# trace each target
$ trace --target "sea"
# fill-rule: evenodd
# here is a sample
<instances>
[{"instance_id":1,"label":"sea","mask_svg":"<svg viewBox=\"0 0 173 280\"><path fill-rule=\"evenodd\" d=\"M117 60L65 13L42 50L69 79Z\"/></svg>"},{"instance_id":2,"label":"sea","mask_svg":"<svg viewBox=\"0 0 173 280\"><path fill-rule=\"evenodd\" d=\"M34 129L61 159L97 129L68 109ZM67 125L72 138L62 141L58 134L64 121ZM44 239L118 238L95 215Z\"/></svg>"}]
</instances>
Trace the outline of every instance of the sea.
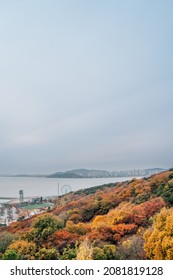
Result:
<instances>
[{"instance_id":1,"label":"sea","mask_svg":"<svg viewBox=\"0 0 173 280\"><path fill-rule=\"evenodd\" d=\"M133 177L129 177L103 178L75 178L49 178L27 177L0 177L0 202L6 201L5 197L6 198L19 198L19 191L23 189L24 197L28 197L41 196L43 197L58 196L65 194L71 191L75 191L105 184L118 182L130 180Z\"/></svg>"}]
</instances>

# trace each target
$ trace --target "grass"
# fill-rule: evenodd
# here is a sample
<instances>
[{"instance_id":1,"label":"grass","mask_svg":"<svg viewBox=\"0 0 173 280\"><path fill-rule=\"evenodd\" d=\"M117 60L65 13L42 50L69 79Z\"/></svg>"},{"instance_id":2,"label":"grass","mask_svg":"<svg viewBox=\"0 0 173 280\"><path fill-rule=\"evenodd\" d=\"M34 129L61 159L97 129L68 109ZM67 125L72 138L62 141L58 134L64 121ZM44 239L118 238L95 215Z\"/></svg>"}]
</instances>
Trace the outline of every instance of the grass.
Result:
<instances>
[{"instance_id":1,"label":"grass","mask_svg":"<svg viewBox=\"0 0 173 280\"><path fill-rule=\"evenodd\" d=\"M48 207L52 205L53 204L47 203L44 203L40 204L34 204L23 206L22 208L29 210L35 209Z\"/></svg>"}]
</instances>

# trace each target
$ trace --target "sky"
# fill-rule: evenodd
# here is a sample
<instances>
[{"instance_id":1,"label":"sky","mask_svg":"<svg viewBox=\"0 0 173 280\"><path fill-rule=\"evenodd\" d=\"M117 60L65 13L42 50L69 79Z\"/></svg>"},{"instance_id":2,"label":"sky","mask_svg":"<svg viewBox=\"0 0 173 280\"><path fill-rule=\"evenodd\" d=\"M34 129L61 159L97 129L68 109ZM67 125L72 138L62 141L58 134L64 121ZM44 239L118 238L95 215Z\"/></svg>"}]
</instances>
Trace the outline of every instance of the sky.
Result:
<instances>
[{"instance_id":1,"label":"sky","mask_svg":"<svg viewBox=\"0 0 173 280\"><path fill-rule=\"evenodd\" d=\"M122 170L157 167L168 168L173 167L173 151L172 147L173 139L173 37L173 1L150 0L82 0L12 0L0 1L0 174L19 173L48 173L79 168L115 170Z\"/></svg>"}]
</instances>

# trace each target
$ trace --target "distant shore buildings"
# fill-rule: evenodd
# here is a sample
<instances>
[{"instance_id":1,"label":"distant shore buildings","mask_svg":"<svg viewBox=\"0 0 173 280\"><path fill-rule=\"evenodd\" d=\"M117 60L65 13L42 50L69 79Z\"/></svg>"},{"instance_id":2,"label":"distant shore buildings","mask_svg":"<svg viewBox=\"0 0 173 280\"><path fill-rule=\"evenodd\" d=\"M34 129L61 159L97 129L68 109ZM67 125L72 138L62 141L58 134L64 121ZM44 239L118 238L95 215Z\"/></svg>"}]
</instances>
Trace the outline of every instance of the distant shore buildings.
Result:
<instances>
[{"instance_id":1,"label":"distant shore buildings","mask_svg":"<svg viewBox=\"0 0 173 280\"><path fill-rule=\"evenodd\" d=\"M1 202L0 207L0 226L8 226L9 224L18 220L21 220L29 218L34 215L41 213L43 213L52 208L54 204L52 203L50 198L36 197L25 198L23 190L19 190L19 196L18 200L17 198L12 199L7 202Z\"/></svg>"}]
</instances>

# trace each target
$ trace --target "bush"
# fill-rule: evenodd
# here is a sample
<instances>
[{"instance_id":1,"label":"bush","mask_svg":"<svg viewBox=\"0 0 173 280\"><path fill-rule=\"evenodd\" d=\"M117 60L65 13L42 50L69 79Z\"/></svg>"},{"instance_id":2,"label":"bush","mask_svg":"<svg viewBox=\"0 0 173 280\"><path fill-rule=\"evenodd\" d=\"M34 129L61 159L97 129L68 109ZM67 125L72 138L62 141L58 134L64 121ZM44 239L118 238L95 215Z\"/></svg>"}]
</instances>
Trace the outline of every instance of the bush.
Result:
<instances>
[{"instance_id":1,"label":"bush","mask_svg":"<svg viewBox=\"0 0 173 280\"><path fill-rule=\"evenodd\" d=\"M18 236L17 234L13 234L6 232L4 232L0 234L0 253L4 253L9 245L15 240L19 237Z\"/></svg>"},{"instance_id":2,"label":"bush","mask_svg":"<svg viewBox=\"0 0 173 280\"><path fill-rule=\"evenodd\" d=\"M8 252L4 253L3 258L3 260L20 260L21 258L19 254L16 254L18 253L14 250L8 250L6 251Z\"/></svg>"},{"instance_id":3,"label":"bush","mask_svg":"<svg viewBox=\"0 0 173 280\"><path fill-rule=\"evenodd\" d=\"M29 242L33 238L35 243L38 245L40 245L52 234L56 231L64 227L64 222L61 220L53 216L47 214L45 215L39 216L35 221L33 225L33 230L27 234L28 236Z\"/></svg>"},{"instance_id":4,"label":"bush","mask_svg":"<svg viewBox=\"0 0 173 280\"><path fill-rule=\"evenodd\" d=\"M43 248L41 249L37 252L35 256L37 260L58 260L60 259L60 255L58 251L55 249L54 248L50 249Z\"/></svg>"}]
</instances>

